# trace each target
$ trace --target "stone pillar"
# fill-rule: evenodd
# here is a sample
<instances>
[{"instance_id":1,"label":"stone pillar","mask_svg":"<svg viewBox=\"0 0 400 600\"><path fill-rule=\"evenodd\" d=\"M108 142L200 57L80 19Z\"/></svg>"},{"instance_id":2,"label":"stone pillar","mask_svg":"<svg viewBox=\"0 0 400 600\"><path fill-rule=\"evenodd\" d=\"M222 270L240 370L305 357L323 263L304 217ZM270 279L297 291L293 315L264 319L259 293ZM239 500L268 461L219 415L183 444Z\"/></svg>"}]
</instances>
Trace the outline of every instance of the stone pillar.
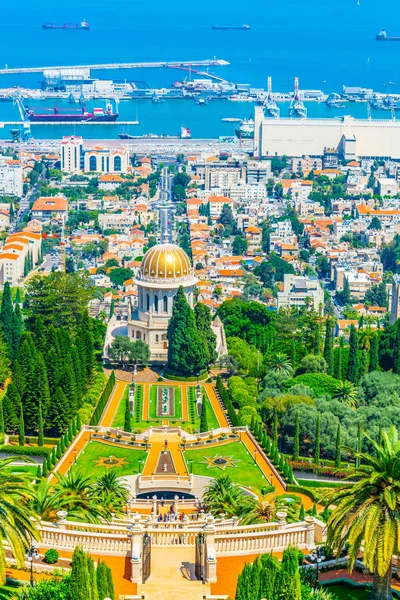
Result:
<instances>
[{"instance_id":1,"label":"stone pillar","mask_svg":"<svg viewBox=\"0 0 400 600\"><path fill-rule=\"evenodd\" d=\"M133 520L132 524L129 528L132 534L131 559L131 583L142 583L142 545L143 527L140 521L140 516L137 512L133 516Z\"/></svg>"},{"instance_id":2,"label":"stone pillar","mask_svg":"<svg viewBox=\"0 0 400 600\"><path fill-rule=\"evenodd\" d=\"M313 549L315 546L315 531L314 518L311 516L307 516L309 517L305 517L306 527L306 548L309 549Z\"/></svg>"},{"instance_id":3,"label":"stone pillar","mask_svg":"<svg viewBox=\"0 0 400 600\"><path fill-rule=\"evenodd\" d=\"M216 533L215 520L213 515L206 515L206 523L204 527L205 543L205 574L207 583L216 583L217 579L217 563L215 545L215 535Z\"/></svg>"}]
</instances>

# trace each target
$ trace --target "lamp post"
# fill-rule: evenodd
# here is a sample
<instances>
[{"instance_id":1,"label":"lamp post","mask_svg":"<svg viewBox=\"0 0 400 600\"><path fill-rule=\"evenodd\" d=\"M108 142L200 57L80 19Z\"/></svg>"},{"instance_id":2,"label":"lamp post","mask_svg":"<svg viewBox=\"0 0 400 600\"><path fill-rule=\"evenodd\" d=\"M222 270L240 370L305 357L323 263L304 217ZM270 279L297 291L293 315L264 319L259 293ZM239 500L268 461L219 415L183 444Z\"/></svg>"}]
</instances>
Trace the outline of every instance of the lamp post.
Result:
<instances>
[{"instance_id":1,"label":"lamp post","mask_svg":"<svg viewBox=\"0 0 400 600\"><path fill-rule=\"evenodd\" d=\"M317 546L313 552L311 554L311 561L315 563L316 565L316 570L315 589L317 590L319 586L319 564L326 559L320 547Z\"/></svg>"},{"instance_id":2,"label":"lamp post","mask_svg":"<svg viewBox=\"0 0 400 600\"><path fill-rule=\"evenodd\" d=\"M257 464L257 450L258 449L254 450L254 462L256 466Z\"/></svg>"},{"instance_id":3,"label":"lamp post","mask_svg":"<svg viewBox=\"0 0 400 600\"><path fill-rule=\"evenodd\" d=\"M187 462L189 469L189 474L192 474L193 473L193 469L192 464L193 464L193 460L188 460Z\"/></svg>"},{"instance_id":4,"label":"lamp post","mask_svg":"<svg viewBox=\"0 0 400 600\"><path fill-rule=\"evenodd\" d=\"M138 469L140 475L141 473L141 469L142 459L138 459Z\"/></svg>"},{"instance_id":5,"label":"lamp post","mask_svg":"<svg viewBox=\"0 0 400 600\"><path fill-rule=\"evenodd\" d=\"M77 458L77 449L74 449L74 463L76 466Z\"/></svg>"},{"instance_id":6,"label":"lamp post","mask_svg":"<svg viewBox=\"0 0 400 600\"><path fill-rule=\"evenodd\" d=\"M33 544L32 541L30 547L26 554L26 558L30 563L30 586L32 587L34 586L33 569L33 562L34 560L38 560L39 556L37 549Z\"/></svg>"}]
</instances>

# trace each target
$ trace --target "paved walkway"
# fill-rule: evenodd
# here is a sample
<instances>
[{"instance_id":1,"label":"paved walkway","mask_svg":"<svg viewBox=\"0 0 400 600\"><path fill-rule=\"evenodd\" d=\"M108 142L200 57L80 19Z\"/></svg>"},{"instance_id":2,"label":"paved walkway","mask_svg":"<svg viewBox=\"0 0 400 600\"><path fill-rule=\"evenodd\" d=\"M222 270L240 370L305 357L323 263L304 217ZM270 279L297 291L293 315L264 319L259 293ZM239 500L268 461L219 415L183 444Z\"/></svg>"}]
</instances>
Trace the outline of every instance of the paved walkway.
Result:
<instances>
[{"instance_id":1,"label":"paved walkway","mask_svg":"<svg viewBox=\"0 0 400 600\"><path fill-rule=\"evenodd\" d=\"M151 443L151 447L143 471L143 475L150 476L155 473L161 454L165 447L165 440L168 439L168 444L167 449L170 453L175 469L176 473L184 476L188 475L185 462L183 458L182 452L179 446L182 442L181 437L176 434L153 434L150 439Z\"/></svg>"},{"instance_id":2,"label":"paved walkway","mask_svg":"<svg viewBox=\"0 0 400 600\"><path fill-rule=\"evenodd\" d=\"M211 403L215 414L220 425L220 427L228 427L229 425L225 413L222 409L215 392L214 386L211 384L203 384L206 390Z\"/></svg>"},{"instance_id":3,"label":"paved walkway","mask_svg":"<svg viewBox=\"0 0 400 600\"><path fill-rule=\"evenodd\" d=\"M115 385L109 401L101 420L99 424L105 427L111 427L120 402L127 387L127 383L123 381L117 381Z\"/></svg>"},{"instance_id":4,"label":"paved walkway","mask_svg":"<svg viewBox=\"0 0 400 600\"><path fill-rule=\"evenodd\" d=\"M203 600L203 595L210 595L210 586L203 584L195 579L194 569L195 565L195 550L193 547L187 548L161 548L153 547L151 553L151 575L145 584L139 584L137 587L137 594L145 596L146 600Z\"/></svg>"}]
</instances>

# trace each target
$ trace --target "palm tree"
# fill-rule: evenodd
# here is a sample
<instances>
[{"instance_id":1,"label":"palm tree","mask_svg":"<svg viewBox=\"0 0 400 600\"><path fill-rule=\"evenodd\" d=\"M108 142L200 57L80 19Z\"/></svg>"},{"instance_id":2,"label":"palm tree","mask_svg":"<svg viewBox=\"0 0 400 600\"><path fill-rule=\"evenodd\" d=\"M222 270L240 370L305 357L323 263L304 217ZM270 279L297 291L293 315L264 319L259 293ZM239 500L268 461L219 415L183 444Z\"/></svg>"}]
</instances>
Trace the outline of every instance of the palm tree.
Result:
<instances>
[{"instance_id":1,"label":"palm tree","mask_svg":"<svg viewBox=\"0 0 400 600\"><path fill-rule=\"evenodd\" d=\"M57 472L58 482L54 488L54 492L58 500L60 509L68 511L69 517L79 520L85 519L92 523L98 523L103 519L110 520L111 514L107 509L93 497L93 488L94 482L93 478L84 476L80 470L71 469L65 476Z\"/></svg>"},{"instance_id":2,"label":"palm tree","mask_svg":"<svg viewBox=\"0 0 400 600\"><path fill-rule=\"evenodd\" d=\"M270 360L269 366L269 370L273 372L281 372L286 374L290 376L293 370L292 364L289 358L285 353L281 352L276 352L278 353L273 354Z\"/></svg>"},{"instance_id":3,"label":"palm tree","mask_svg":"<svg viewBox=\"0 0 400 600\"><path fill-rule=\"evenodd\" d=\"M347 405L355 410L357 406L358 394L357 388L349 381L338 381L335 388L333 392L333 398Z\"/></svg>"},{"instance_id":4,"label":"palm tree","mask_svg":"<svg viewBox=\"0 0 400 600\"><path fill-rule=\"evenodd\" d=\"M391 557L400 553L400 443L397 430L393 427L388 432L382 432L382 440L379 444L367 436L375 451L375 455L359 452L355 454L362 464L349 474L349 478L356 476L358 481L350 487L342 488L331 493L327 499L334 508L327 525L327 543L340 553L346 542L350 542L349 555L349 569L353 568L355 560L362 546L364 547L363 562L374 576L370 600L392 600L391 585Z\"/></svg>"},{"instance_id":5,"label":"palm tree","mask_svg":"<svg viewBox=\"0 0 400 600\"><path fill-rule=\"evenodd\" d=\"M125 480L120 478L116 470L109 470L99 477L91 487L90 496L93 501L97 502L111 514L122 515L126 505L130 496L130 491Z\"/></svg>"},{"instance_id":6,"label":"palm tree","mask_svg":"<svg viewBox=\"0 0 400 600\"><path fill-rule=\"evenodd\" d=\"M13 554L17 561L19 567L22 568L25 558L25 551L29 547L32 538L39 540L40 537L33 519L36 516L32 508L29 504L33 497L33 489L27 474L23 473L13 473L9 463L15 460L15 456L4 459L0 459L0 538L7 541L11 547ZM3 545L0 541L0 585L4 584L6 579L5 568L5 554Z\"/></svg>"}]
</instances>

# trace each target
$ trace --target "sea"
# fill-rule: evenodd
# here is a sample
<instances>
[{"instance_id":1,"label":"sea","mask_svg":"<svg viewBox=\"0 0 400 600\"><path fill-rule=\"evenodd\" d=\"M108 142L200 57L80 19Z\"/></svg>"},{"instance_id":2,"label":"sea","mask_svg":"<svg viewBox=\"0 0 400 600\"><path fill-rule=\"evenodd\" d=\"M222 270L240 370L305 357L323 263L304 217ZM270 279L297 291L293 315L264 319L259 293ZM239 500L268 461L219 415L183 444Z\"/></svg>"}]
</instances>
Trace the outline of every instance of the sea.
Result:
<instances>
[{"instance_id":1,"label":"sea","mask_svg":"<svg viewBox=\"0 0 400 600\"><path fill-rule=\"evenodd\" d=\"M318 89L326 93L342 91L342 85L367 87L382 92L400 93L400 42L377 42L374 36L384 27L389 35L400 35L400 3L393 0L293 0L273 1L269 0L225 1L204 0L200 2L148 0L70 0L60 3L49 0L36 2L3 0L1 8L0 31L0 67L73 65L99 63L210 59L215 57L229 61L229 66L211 68L210 72L237 83L248 83L255 87L266 87L267 76L272 76L274 91L292 91L294 76L299 77L300 89ZM197 106L193 100L170 100L158 105L146 100L121 101L119 106L120 120L139 120L139 125L124 129L118 122L114 125L78 126L32 126L34 138L56 138L73 133L93 138L116 138L123 130L134 135L149 134L178 134L181 126L189 127L194 137L207 138L233 134L234 125L220 120L229 117L246 118L253 113L253 105L248 103L212 100L207 106ZM92 76L105 79L144 81L151 87L170 87L172 83L188 76L185 70L159 68L149 69L93 71ZM345 114L367 118L366 104L350 103L343 109L331 109L315 102L308 102L308 117L334 117ZM0 87L22 86L36 88L40 86L40 73L28 75L0 75ZM81 22L85 18L90 24L90 31L56 30L42 30L42 23ZM19 120L18 110L9 102L0 102L0 120ZM239 25L250 24L250 31L212 31L212 25ZM52 107L52 101L32 101L30 106L36 109ZM372 110L372 118L391 118L391 113ZM9 138L9 132L5 126L0 132L0 138ZM283 102L280 116L287 116L288 104ZM103 101L88 103L88 108L105 105Z\"/></svg>"}]
</instances>

